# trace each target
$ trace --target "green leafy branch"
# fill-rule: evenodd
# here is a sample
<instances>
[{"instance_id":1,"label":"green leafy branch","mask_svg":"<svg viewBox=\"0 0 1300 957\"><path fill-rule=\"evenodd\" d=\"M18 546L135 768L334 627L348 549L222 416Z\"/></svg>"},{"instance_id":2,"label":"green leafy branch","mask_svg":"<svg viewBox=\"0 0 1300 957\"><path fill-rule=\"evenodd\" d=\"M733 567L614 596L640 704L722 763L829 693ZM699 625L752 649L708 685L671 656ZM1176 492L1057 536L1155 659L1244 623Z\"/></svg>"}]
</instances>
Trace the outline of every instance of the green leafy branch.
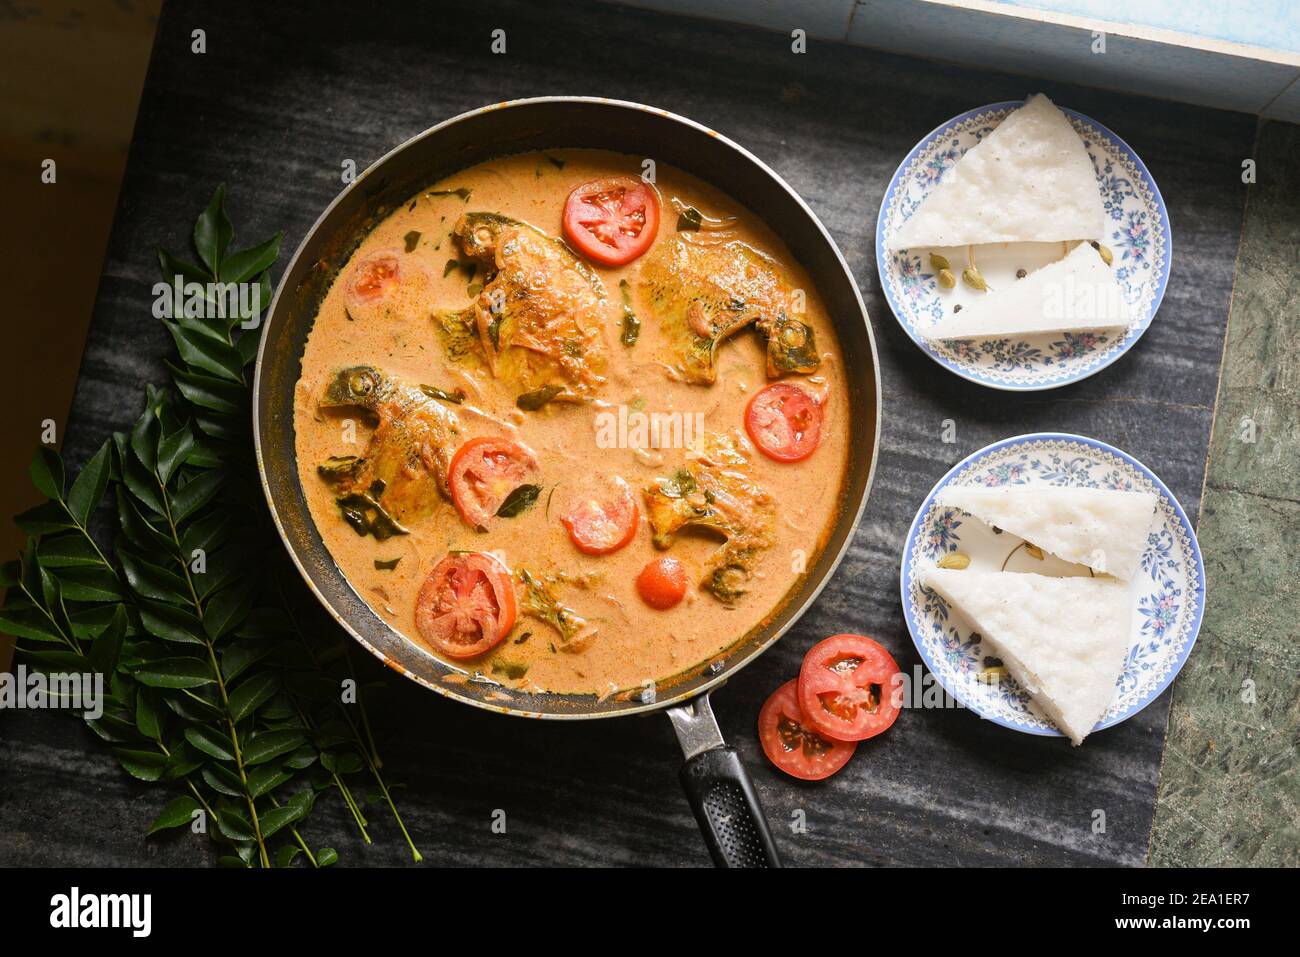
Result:
<instances>
[{"instance_id":1,"label":"green leafy branch","mask_svg":"<svg viewBox=\"0 0 1300 957\"><path fill-rule=\"evenodd\" d=\"M85 721L133 778L172 785L179 793L162 808L149 833L191 825L201 811L210 836L226 849L219 863L238 866L288 866L300 853L311 866L328 866L338 859L332 847L313 849L302 832L320 795L337 792L367 844L371 839L353 782L370 777L417 862L421 858L390 795L346 638L333 628L303 627L321 612L295 601L291 570L262 502L251 443L249 369L258 345L259 304L270 301L269 271L278 256L280 236L232 253L233 232L220 186L193 228L197 265L158 251L165 281L181 276L185 293L163 320L177 347L170 386L146 388L146 406L130 433L117 433L97 450L69 486L57 452L38 448L29 473L47 501L14 519L29 537L23 554L0 571L6 591L0 628L17 636L24 660L47 672L104 674L107 684L102 716ZM92 516L107 501L107 533L92 532ZM254 283L259 299L247 303L236 290ZM344 699L345 682L350 682L356 697Z\"/></svg>"}]
</instances>

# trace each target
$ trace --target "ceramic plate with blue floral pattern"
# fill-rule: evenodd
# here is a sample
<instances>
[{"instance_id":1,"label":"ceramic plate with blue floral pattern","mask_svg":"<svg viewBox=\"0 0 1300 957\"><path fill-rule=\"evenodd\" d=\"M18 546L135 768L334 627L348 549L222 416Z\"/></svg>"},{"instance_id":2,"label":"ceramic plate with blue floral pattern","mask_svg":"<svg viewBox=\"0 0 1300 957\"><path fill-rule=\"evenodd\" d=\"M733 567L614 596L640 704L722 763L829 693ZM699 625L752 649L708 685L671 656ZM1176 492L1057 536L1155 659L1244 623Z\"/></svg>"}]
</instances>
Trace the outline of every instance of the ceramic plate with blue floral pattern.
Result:
<instances>
[{"instance_id":1,"label":"ceramic plate with blue floral pattern","mask_svg":"<svg viewBox=\"0 0 1300 957\"><path fill-rule=\"evenodd\" d=\"M1138 571L1131 584L1135 612L1128 658L1117 684L1116 698L1094 730L1110 727L1145 708L1172 682L1190 653L1202 621L1205 593L1204 567L1194 531L1184 511L1167 487L1142 462L1098 440L1069 434L1039 433L1004 439L965 458L937 483L923 502L909 531L902 559L900 586L905 619L915 645L929 670L950 695L982 717L1009 728L1039 735L1061 736L1054 724L1034 707L1028 694L1008 675L989 682L990 654L958 610L918 583L919 572L948 555L966 555L973 569L1054 575L1088 575L1089 569L1025 547L1022 540L952 508L935 505L936 494L948 485L1077 487L1156 492L1158 503Z\"/></svg>"},{"instance_id":2,"label":"ceramic plate with blue floral pattern","mask_svg":"<svg viewBox=\"0 0 1300 957\"><path fill-rule=\"evenodd\" d=\"M1094 120L1068 109L1061 109L1083 141L1096 172L1107 217L1107 236L1103 241L1112 253L1115 275L1134 315L1127 329L934 342L918 333L984 294L959 281L952 290L941 289L926 250L888 250L884 240L907 219L950 167L1022 103L1005 102L974 109L945 123L922 140L898 167L884 196L876 228L876 255L882 290L894 314L909 337L940 365L971 381L1002 390L1029 391L1059 387L1091 376L1120 358L1147 330L1162 300L1170 273L1172 242L1167 211L1157 186L1143 162L1123 140ZM994 290L1061 257L1069 247L1060 243L1016 243L974 246L980 272ZM967 264L967 247L943 251L958 275Z\"/></svg>"}]
</instances>

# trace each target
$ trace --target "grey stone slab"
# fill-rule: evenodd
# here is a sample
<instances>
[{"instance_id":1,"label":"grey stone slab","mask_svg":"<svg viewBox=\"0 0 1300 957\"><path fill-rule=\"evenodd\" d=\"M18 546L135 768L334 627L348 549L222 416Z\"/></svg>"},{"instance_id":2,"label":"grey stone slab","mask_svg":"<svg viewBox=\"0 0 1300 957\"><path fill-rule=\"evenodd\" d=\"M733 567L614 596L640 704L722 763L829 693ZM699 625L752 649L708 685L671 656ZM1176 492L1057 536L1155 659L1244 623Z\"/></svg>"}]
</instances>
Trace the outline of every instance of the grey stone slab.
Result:
<instances>
[{"instance_id":1,"label":"grey stone slab","mask_svg":"<svg viewBox=\"0 0 1300 957\"><path fill-rule=\"evenodd\" d=\"M1209 591L1202 642L1175 689L1150 858L1155 865L1300 866L1300 602L1300 555L1294 543L1300 524L1300 487L1296 467L1300 446L1300 169L1295 163L1300 128L1289 124L1264 123L1255 152L1260 176L1248 199L1207 477L1201 537Z\"/></svg>"},{"instance_id":2,"label":"grey stone slab","mask_svg":"<svg viewBox=\"0 0 1300 957\"><path fill-rule=\"evenodd\" d=\"M161 380L168 341L149 311L155 245L178 248L215 183L225 181L231 215L246 240L284 229L290 250L337 191L343 158L365 165L408 136L461 111L508 98L544 94L594 94L640 100L688 115L737 140L777 168L823 218L850 262L874 320L885 392L885 426L876 487L850 553L832 586L792 633L715 696L722 729L746 757L792 864L1140 864L1146 853L1167 709L1166 699L1078 748L997 728L963 711L905 712L887 736L865 745L846 771L822 785L801 785L771 770L758 749L754 726L759 707L815 640L836 631L861 631L878 637L908 670L919 661L900 619L897 577L902 538L921 497L955 460L1002 435L1059 429L1092 435L1124 448L1157 470L1191 512L1197 513L1244 194L1238 175L1255 133L1253 118L823 44L797 57L781 35L595 4L511 3L388 5L383 15L361 17L347 4L168 3L162 18L65 448L75 464L138 413L144 382ZM1040 87L1059 102L1094 116L1125 137L1148 163L1168 202L1175 236L1171 292L1150 331L1125 359L1091 380L1045 394L1018 397L982 389L943 372L904 337L879 293L871 238L881 195L898 161L934 125L972 106L1021 96ZM708 862L676 780L677 746L663 717L576 724L527 722L476 712L392 678L379 708L388 769L407 785L398 798L427 859L439 863L701 865ZM17 713L0 724L0 861L19 863L206 863L213 858L204 844L187 837L153 844L140 837L165 797L118 774L88 734L56 715ZM313 843L338 846L345 864L400 863L408 858L389 825L376 822L376 845L364 847L332 804L313 823ZM488 31L506 28L509 54L491 56ZM509 833L494 836L487 825L494 808L507 810ZM797 808L807 814L808 833L794 836L785 825ZM207 54L190 53L190 30L207 30ZM944 418L957 422L957 444L939 441ZM1107 834L1091 833L1093 810L1107 811Z\"/></svg>"}]
</instances>

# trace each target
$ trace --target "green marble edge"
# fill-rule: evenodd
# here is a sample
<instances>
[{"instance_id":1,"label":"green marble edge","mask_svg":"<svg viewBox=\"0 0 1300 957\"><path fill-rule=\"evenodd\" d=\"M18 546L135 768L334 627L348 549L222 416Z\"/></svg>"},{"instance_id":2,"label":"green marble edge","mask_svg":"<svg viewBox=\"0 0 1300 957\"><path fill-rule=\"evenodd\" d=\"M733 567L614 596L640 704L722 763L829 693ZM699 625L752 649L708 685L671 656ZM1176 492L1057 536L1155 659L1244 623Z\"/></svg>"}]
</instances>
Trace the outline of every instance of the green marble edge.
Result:
<instances>
[{"instance_id":1,"label":"green marble edge","mask_svg":"<svg viewBox=\"0 0 1300 957\"><path fill-rule=\"evenodd\" d=\"M1249 186L1198 530L1206 567L1207 606L1198 644L1174 686L1148 859L1151 866L1300 866L1300 546L1300 236L1300 126L1268 121L1260 126L1255 152L1256 184Z\"/></svg>"}]
</instances>

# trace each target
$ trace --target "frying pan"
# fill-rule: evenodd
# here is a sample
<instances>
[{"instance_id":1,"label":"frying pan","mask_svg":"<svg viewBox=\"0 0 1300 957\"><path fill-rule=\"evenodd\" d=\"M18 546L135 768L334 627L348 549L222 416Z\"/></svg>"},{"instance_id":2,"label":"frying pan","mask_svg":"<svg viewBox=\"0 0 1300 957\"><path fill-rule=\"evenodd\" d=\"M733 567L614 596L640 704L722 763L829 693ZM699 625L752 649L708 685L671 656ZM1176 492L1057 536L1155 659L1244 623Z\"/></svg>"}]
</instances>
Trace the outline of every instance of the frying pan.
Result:
<instances>
[{"instance_id":1,"label":"frying pan","mask_svg":"<svg viewBox=\"0 0 1300 957\"><path fill-rule=\"evenodd\" d=\"M332 202L312 227L289 263L270 307L257 359L254 392L255 447L266 498L281 537L311 590L346 631L389 666L449 699L508 715L563 720L619 717L661 709L671 718L685 756L680 778L715 863L720 866L779 866L779 858L755 791L736 751L725 744L711 710L708 694L778 640L816 598L842 558L864 506L872 479L880 431L880 389L877 358L865 308L845 261L813 212L779 176L741 146L686 118L636 103L584 97L546 97L503 102L452 118L406 141L373 164ZM332 560L310 516L295 465L293 411L304 346L316 312L335 275L365 234L417 191L461 169L508 154L566 147L607 149L674 165L718 186L768 223L808 271L837 328L849 390L836 407L849 414L853 437L839 514L823 551L772 618L715 660L701 665L666 688L628 700L571 694L532 694L473 679L401 637L360 598Z\"/></svg>"}]
</instances>

